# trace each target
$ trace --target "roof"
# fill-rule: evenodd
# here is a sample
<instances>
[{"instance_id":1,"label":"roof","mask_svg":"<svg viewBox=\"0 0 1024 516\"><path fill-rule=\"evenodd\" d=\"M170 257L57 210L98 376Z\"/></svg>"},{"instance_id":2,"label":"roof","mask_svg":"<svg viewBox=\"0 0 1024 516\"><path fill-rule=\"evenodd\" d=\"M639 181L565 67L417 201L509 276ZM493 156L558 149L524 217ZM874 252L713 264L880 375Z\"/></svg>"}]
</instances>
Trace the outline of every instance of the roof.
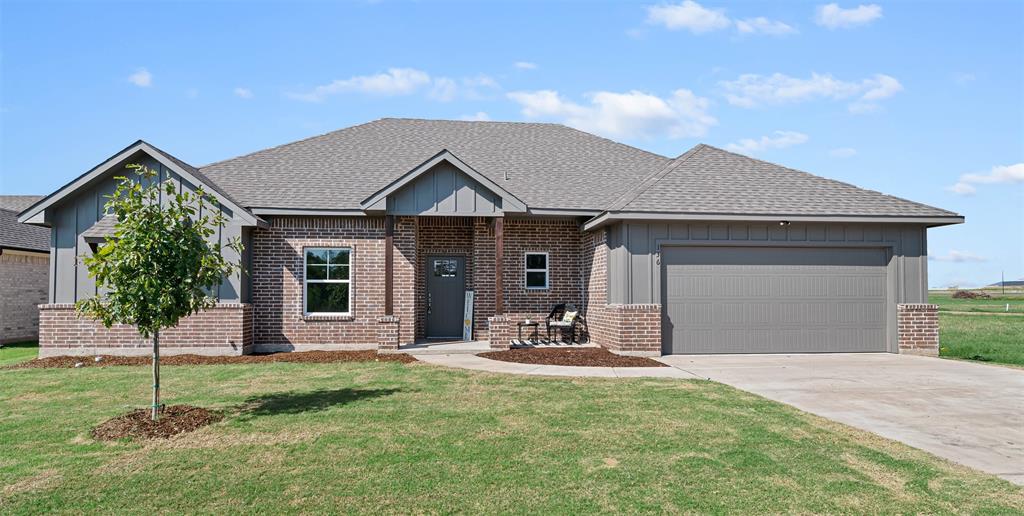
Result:
<instances>
[{"instance_id":1,"label":"roof","mask_svg":"<svg viewBox=\"0 0 1024 516\"><path fill-rule=\"evenodd\" d=\"M116 230L117 218L115 215L104 215L103 217L80 235L87 240L104 240L105 238L114 234Z\"/></svg>"},{"instance_id":2,"label":"roof","mask_svg":"<svg viewBox=\"0 0 1024 516\"><path fill-rule=\"evenodd\" d=\"M700 144L676 159L669 165L618 200L610 209L615 211L708 214L861 216L870 217L958 217L956 213L873 191L706 145Z\"/></svg>"},{"instance_id":3,"label":"roof","mask_svg":"<svg viewBox=\"0 0 1024 516\"><path fill-rule=\"evenodd\" d=\"M1024 280L1006 280L991 284L989 287L1002 287L1000 286L1013 287L1024 286Z\"/></svg>"},{"instance_id":4,"label":"roof","mask_svg":"<svg viewBox=\"0 0 1024 516\"><path fill-rule=\"evenodd\" d=\"M50 247L50 230L44 228L18 223L17 218L18 212L39 201L44 197L27 195L11 196L0 196L0 249L15 249L19 250L48 252Z\"/></svg>"},{"instance_id":5,"label":"roof","mask_svg":"<svg viewBox=\"0 0 1024 516\"><path fill-rule=\"evenodd\" d=\"M623 184L631 184L662 168L670 159L558 124L398 119L383 119L201 167L200 172L237 198L241 204L251 208L340 209L359 209L362 201L441 151L446 149L491 181L514 195L532 209L586 209L600 211L620 194Z\"/></svg>"}]
</instances>

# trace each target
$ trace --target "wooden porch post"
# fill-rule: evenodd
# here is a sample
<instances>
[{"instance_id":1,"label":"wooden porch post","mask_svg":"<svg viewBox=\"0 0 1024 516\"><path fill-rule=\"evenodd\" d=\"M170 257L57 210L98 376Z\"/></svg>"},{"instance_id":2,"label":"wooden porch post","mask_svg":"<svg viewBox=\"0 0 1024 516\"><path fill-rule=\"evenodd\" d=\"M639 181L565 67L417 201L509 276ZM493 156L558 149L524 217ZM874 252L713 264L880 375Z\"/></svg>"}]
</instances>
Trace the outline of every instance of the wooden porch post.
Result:
<instances>
[{"instance_id":1,"label":"wooden porch post","mask_svg":"<svg viewBox=\"0 0 1024 516\"><path fill-rule=\"evenodd\" d=\"M389 316L393 315L393 290L394 262L393 250L394 244L394 215L386 215L385 220L385 272L384 284L385 290L385 315Z\"/></svg>"},{"instance_id":2,"label":"wooden porch post","mask_svg":"<svg viewBox=\"0 0 1024 516\"><path fill-rule=\"evenodd\" d=\"M495 315L504 315L503 298L503 254L504 249L503 234L503 217L497 217L494 224L495 242Z\"/></svg>"}]
</instances>

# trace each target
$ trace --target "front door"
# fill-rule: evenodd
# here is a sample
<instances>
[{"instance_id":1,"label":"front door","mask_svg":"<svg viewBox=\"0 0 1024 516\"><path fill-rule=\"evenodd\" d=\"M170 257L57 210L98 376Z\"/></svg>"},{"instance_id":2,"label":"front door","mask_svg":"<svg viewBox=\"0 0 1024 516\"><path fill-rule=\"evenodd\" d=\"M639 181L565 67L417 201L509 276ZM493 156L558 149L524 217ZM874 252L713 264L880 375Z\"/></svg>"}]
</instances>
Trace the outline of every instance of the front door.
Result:
<instances>
[{"instance_id":1,"label":"front door","mask_svg":"<svg viewBox=\"0 0 1024 516\"><path fill-rule=\"evenodd\" d=\"M465 258L457 256L432 256L427 258L426 269L426 291L427 295L425 335L429 338L443 338L462 339L462 333L465 291Z\"/></svg>"}]
</instances>

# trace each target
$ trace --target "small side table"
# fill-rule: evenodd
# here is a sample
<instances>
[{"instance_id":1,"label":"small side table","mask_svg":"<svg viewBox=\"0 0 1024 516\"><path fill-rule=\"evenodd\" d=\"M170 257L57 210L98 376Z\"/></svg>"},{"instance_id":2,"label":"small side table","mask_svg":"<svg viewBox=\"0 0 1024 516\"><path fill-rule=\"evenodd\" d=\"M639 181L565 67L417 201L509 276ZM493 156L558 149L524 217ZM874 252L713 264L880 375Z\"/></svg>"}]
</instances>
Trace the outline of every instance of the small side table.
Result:
<instances>
[{"instance_id":1,"label":"small side table","mask_svg":"<svg viewBox=\"0 0 1024 516\"><path fill-rule=\"evenodd\" d=\"M522 343L522 333L524 327L532 328L533 341L539 340L539 323L536 321L532 321L530 322L521 322L517 323L517 328L518 340Z\"/></svg>"}]
</instances>

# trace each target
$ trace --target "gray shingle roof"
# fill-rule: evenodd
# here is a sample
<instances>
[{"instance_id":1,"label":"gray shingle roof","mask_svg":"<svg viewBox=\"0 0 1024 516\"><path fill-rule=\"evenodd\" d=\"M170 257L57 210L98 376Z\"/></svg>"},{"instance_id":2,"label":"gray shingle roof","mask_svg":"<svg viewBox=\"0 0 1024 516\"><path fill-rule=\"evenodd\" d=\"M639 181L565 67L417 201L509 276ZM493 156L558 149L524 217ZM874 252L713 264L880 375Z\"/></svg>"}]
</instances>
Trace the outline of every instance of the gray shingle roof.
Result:
<instances>
[{"instance_id":1,"label":"gray shingle roof","mask_svg":"<svg viewBox=\"0 0 1024 516\"><path fill-rule=\"evenodd\" d=\"M382 119L202 167L199 171L236 198L245 207L260 207L320 209L358 209L361 201L442 150L447 149L478 171L522 200L531 208L602 209L619 196L624 188L664 167L670 159L561 125L534 123L478 122L397 119Z\"/></svg>"},{"instance_id":2,"label":"gray shingle roof","mask_svg":"<svg viewBox=\"0 0 1024 516\"><path fill-rule=\"evenodd\" d=\"M20 210L0 209L0 248L6 248L49 252L50 238L50 228L41 227L18 223L17 216ZM35 200L24 204L7 204L5 200L0 200L0 206L19 206L22 210L42 198L34 195ZM16 196L20 198L29 196ZM11 196L1 196L6 198Z\"/></svg>"},{"instance_id":3,"label":"gray shingle roof","mask_svg":"<svg viewBox=\"0 0 1024 516\"><path fill-rule=\"evenodd\" d=\"M700 144L678 158L617 200L610 208L616 211L715 214L812 215L849 216L918 216L935 217L958 216L955 213L847 184L709 146Z\"/></svg>"},{"instance_id":4,"label":"gray shingle roof","mask_svg":"<svg viewBox=\"0 0 1024 516\"><path fill-rule=\"evenodd\" d=\"M35 195L0 195L0 209L18 212L20 212L42 199L45 196Z\"/></svg>"},{"instance_id":5,"label":"gray shingle roof","mask_svg":"<svg viewBox=\"0 0 1024 516\"><path fill-rule=\"evenodd\" d=\"M117 222L117 217L114 215L105 215L88 229L82 233L82 238L93 239L102 239L114 234Z\"/></svg>"}]
</instances>

